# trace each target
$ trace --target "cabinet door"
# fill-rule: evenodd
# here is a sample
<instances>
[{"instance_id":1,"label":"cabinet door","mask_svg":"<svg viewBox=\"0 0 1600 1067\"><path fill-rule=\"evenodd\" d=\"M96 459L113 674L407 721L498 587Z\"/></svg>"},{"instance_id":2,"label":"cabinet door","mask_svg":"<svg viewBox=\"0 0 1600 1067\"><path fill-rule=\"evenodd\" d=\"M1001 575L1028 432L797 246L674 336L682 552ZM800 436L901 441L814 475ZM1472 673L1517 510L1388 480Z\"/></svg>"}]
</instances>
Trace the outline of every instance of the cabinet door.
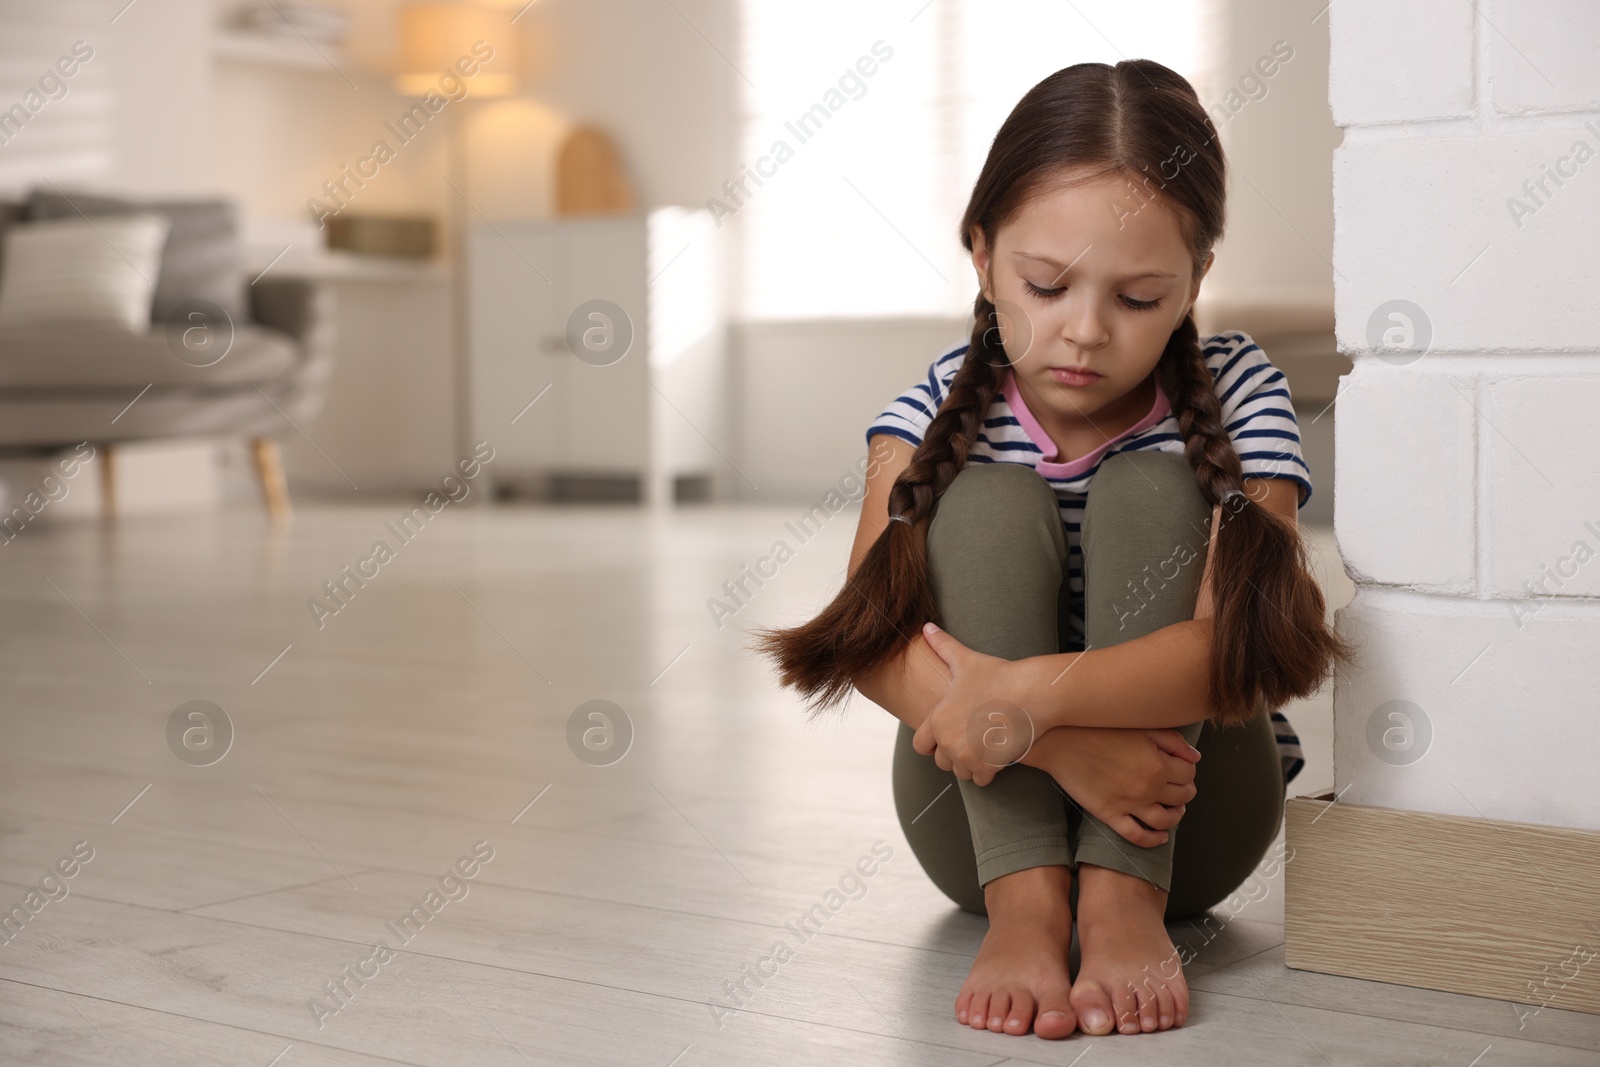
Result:
<instances>
[{"instance_id":1,"label":"cabinet door","mask_svg":"<svg viewBox=\"0 0 1600 1067\"><path fill-rule=\"evenodd\" d=\"M542 355L542 346L563 346L564 297L558 287L561 242L547 228L505 223L497 228L479 223L468 234L470 333L471 421L474 440L488 440L497 451L491 472L499 478L538 472L548 465L556 448L561 427L551 414L560 386L555 377L564 365L552 356Z\"/></svg>"},{"instance_id":2,"label":"cabinet door","mask_svg":"<svg viewBox=\"0 0 1600 1067\"><path fill-rule=\"evenodd\" d=\"M641 216L477 225L469 235L473 418L475 436L495 443L497 476L548 473L644 473L649 447L649 370L645 288L645 231ZM606 323L610 329L627 329L632 335L626 354L613 362L580 360L566 342L569 323L585 304L602 299L621 309L625 319ZM579 331L591 320L579 315Z\"/></svg>"},{"instance_id":3,"label":"cabinet door","mask_svg":"<svg viewBox=\"0 0 1600 1067\"><path fill-rule=\"evenodd\" d=\"M565 333L568 317L591 301L603 300L621 309L624 319L604 324L610 330L627 329L632 337L625 355L608 363L606 356L587 363L564 347L559 357L565 368L557 388L547 399L556 399L562 430L556 453L562 470L583 473L644 473L649 457L649 355L646 288L646 232L642 216L616 218L563 220L557 224L562 244L561 275L554 283L566 300L559 331ZM601 326L600 320L585 319L578 324Z\"/></svg>"}]
</instances>

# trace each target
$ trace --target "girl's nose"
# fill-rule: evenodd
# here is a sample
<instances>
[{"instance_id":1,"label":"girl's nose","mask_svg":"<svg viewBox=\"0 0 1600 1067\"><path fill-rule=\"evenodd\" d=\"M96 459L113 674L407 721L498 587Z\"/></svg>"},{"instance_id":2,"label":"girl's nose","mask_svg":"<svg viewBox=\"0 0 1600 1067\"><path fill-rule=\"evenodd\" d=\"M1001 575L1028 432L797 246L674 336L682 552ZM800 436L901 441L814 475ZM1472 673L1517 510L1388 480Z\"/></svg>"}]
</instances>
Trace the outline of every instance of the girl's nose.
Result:
<instances>
[{"instance_id":1,"label":"girl's nose","mask_svg":"<svg viewBox=\"0 0 1600 1067\"><path fill-rule=\"evenodd\" d=\"M1099 306L1098 299L1081 292L1075 297L1069 293L1067 297L1068 304L1062 330L1063 339L1080 349L1093 350L1104 345L1110 339L1105 317Z\"/></svg>"}]
</instances>

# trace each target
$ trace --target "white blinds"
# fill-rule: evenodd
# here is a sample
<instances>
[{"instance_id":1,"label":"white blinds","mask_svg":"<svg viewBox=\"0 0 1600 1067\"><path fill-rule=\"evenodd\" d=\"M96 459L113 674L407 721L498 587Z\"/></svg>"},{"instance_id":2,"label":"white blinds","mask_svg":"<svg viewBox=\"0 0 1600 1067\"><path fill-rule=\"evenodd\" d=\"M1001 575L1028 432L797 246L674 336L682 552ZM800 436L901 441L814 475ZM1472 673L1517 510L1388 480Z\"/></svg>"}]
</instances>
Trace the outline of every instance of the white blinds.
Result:
<instances>
[{"instance_id":1,"label":"white blinds","mask_svg":"<svg viewBox=\"0 0 1600 1067\"><path fill-rule=\"evenodd\" d=\"M111 22L121 5L105 0L0 0L0 196L14 197L46 179L67 184L96 181L107 177L113 165L110 36L116 31Z\"/></svg>"},{"instance_id":2,"label":"white blinds","mask_svg":"<svg viewBox=\"0 0 1600 1067\"><path fill-rule=\"evenodd\" d=\"M1052 71L1082 61L1114 62L1125 56L1154 58L1188 77L1207 100L1205 60L1212 53L1209 0L946 0L864 3L859 0L741 0L742 40L737 64L745 77L741 166L759 172L717 196L732 213L722 224L737 227L741 260L736 297L745 320L965 313L975 292L972 269L956 236L961 212L996 129L1026 90Z\"/></svg>"}]
</instances>

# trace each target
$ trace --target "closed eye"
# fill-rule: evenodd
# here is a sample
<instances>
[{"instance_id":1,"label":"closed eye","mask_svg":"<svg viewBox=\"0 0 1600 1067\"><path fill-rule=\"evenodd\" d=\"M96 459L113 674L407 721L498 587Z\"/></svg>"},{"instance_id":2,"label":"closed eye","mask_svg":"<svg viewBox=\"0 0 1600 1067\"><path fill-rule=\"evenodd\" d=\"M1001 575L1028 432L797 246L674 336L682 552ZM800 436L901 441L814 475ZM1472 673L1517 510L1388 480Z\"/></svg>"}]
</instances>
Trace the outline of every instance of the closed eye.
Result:
<instances>
[{"instance_id":1,"label":"closed eye","mask_svg":"<svg viewBox=\"0 0 1600 1067\"><path fill-rule=\"evenodd\" d=\"M1052 299L1066 290L1065 286L1053 288L1042 288L1029 281L1023 280L1027 290L1033 295L1041 299ZM1160 300L1142 301L1125 296L1121 296L1125 305L1129 310L1140 311L1154 309L1160 305Z\"/></svg>"}]
</instances>

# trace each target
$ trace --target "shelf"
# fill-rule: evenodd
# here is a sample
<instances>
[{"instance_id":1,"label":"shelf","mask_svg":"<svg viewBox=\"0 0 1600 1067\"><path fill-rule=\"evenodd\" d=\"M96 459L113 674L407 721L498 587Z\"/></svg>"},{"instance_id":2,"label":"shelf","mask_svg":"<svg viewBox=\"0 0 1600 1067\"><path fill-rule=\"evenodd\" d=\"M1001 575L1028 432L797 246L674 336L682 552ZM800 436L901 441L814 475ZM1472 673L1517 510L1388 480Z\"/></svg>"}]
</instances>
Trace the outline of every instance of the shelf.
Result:
<instances>
[{"instance_id":1,"label":"shelf","mask_svg":"<svg viewBox=\"0 0 1600 1067\"><path fill-rule=\"evenodd\" d=\"M335 74L344 57L341 49L335 45L319 43L314 47L303 38L278 36L231 29L218 29L214 32L212 50L214 58L307 69L321 69Z\"/></svg>"},{"instance_id":2,"label":"shelf","mask_svg":"<svg viewBox=\"0 0 1600 1067\"><path fill-rule=\"evenodd\" d=\"M455 271L449 262L437 259L415 259L359 254L340 251L316 251L301 254L296 250L275 263L266 272L266 277L295 278L318 281L421 282L450 279ZM247 264L248 275L253 277L267 265L267 261Z\"/></svg>"}]
</instances>

